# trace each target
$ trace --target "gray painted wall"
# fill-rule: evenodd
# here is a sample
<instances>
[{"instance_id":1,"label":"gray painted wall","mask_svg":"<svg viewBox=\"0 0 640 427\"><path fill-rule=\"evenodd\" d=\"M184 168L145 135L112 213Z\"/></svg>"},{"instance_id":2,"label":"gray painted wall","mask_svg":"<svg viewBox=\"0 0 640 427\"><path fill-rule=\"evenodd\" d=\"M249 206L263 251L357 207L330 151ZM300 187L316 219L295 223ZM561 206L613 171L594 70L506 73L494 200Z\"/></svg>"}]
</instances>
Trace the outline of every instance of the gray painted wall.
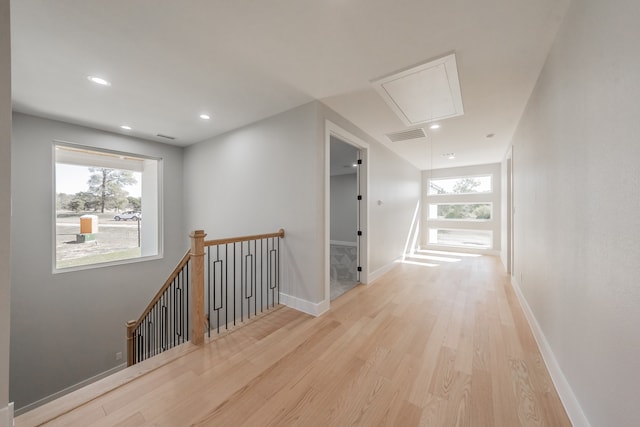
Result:
<instances>
[{"instance_id":1,"label":"gray painted wall","mask_svg":"<svg viewBox=\"0 0 640 427\"><path fill-rule=\"evenodd\" d=\"M0 0L0 427L9 426L9 421L4 413L9 401L9 369L10 325L10 291L11 287L10 274L10 243L11 187L10 183L11 165L11 73L9 0Z\"/></svg>"},{"instance_id":2,"label":"gray painted wall","mask_svg":"<svg viewBox=\"0 0 640 427\"><path fill-rule=\"evenodd\" d=\"M12 160L13 208L11 249L12 264L10 397L19 408L122 364L115 360L115 352L126 352L125 322L138 316L175 266L188 247L188 239L182 229L182 149L176 147L15 113L13 123ZM164 163L163 194L164 259L72 272L52 274L53 172L52 144L54 139L148 156L162 157Z\"/></svg>"},{"instance_id":3,"label":"gray painted wall","mask_svg":"<svg viewBox=\"0 0 640 427\"><path fill-rule=\"evenodd\" d=\"M322 275L322 242L318 237L322 212L318 191L322 175L321 162L317 155L317 105L308 104L190 147L185 150L184 166L185 182L186 230L203 229L208 233L207 239L272 232L284 227L286 233L284 250L285 264L282 292L308 301L317 302L323 297L318 292L317 282Z\"/></svg>"},{"instance_id":4,"label":"gray painted wall","mask_svg":"<svg viewBox=\"0 0 640 427\"><path fill-rule=\"evenodd\" d=\"M330 178L331 195L330 208L331 224L330 237L331 241L351 242L355 243L357 239L357 182L357 174L346 174L344 175L335 175Z\"/></svg>"},{"instance_id":5,"label":"gray painted wall","mask_svg":"<svg viewBox=\"0 0 640 427\"><path fill-rule=\"evenodd\" d=\"M640 3L635 0L581 0L572 3L515 135L513 157L515 198L515 277L557 361L592 426L640 426L640 408L637 391L640 380L640 166L640 57L638 53Z\"/></svg>"}]
</instances>

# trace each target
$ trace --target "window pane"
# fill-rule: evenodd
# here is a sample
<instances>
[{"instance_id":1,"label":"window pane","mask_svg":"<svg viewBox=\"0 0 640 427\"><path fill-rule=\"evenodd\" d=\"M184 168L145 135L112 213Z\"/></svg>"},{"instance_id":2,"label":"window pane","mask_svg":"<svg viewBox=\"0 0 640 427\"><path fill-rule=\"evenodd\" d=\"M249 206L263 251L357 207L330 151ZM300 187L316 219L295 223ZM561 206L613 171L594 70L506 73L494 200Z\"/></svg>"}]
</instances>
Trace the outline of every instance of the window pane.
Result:
<instances>
[{"instance_id":1,"label":"window pane","mask_svg":"<svg viewBox=\"0 0 640 427\"><path fill-rule=\"evenodd\" d=\"M450 204L429 204L429 219L450 220L458 220L477 221L490 220L492 216L492 203L486 203L468 204L464 203L454 203Z\"/></svg>"},{"instance_id":2,"label":"window pane","mask_svg":"<svg viewBox=\"0 0 640 427\"><path fill-rule=\"evenodd\" d=\"M55 173L56 177L55 194L56 205L55 210L56 231L55 262L56 270L124 260L159 254L157 223L158 212L157 195L147 190L142 195L143 181L146 189L156 189L158 177L158 159L147 159L119 153L96 151L81 147L58 144L55 148Z\"/></svg>"},{"instance_id":3,"label":"window pane","mask_svg":"<svg viewBox=\"0 0 640 427\"><path fill-rule=\"evenodd\" d=\"M453 178L438 178L430 179L428 193L430 195L459 194L492 193L492 178L491 174L486 176L472 176Z\"/></svg>"},{"instance_id":4,"label":"window pane","mask_svg":"<svg viewBox=\"0 0 640 427\"><path fill-rule=\"evenodd\" d=\"M473 230L451 229L439 229L429 228L429 244L448 246L453 246L484 249L488 249L492 248L492 232L485 230Z\"/></svg>"}]
</instances>

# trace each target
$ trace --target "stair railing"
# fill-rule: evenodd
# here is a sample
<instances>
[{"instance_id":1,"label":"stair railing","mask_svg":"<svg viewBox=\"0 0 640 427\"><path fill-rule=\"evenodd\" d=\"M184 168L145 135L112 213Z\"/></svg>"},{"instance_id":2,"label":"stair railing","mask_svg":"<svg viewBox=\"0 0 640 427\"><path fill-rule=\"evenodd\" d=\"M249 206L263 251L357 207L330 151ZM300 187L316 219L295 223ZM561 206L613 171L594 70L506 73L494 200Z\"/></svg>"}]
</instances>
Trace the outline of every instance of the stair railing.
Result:
<instances>
[{"instance_id":1,"label":"stair railing","mask_svg":"<svg viewBox=\"0 0 640 427\"><path fill-rule=\"evenodd\" d=\"M284 230L273 233L205 241L206 234L202 229L190 233L191 249L186 253L163 285L138 319L127 322L127 366L132 365L188 341L198 345L204 342L205 326L209 337L212 329L219 333L221 328L228 329L231 322L235 325L272 307L279 303L280 269L280 239L284 238Z\"/></svg>"}]
</instances>

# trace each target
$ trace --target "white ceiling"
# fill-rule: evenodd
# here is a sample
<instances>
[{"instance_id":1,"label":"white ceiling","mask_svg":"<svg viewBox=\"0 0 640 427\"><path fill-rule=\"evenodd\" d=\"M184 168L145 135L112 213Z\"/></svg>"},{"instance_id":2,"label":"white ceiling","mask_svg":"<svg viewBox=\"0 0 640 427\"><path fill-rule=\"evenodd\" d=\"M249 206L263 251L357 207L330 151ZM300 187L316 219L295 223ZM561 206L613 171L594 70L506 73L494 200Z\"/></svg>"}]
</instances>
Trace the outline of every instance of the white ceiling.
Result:
<instances>
[{"instance_id":1,"label":"white ceiling","mask_svg":"<svg viewBox=\"0 0 640 427\"><path fill-rule=\"evenodd\" d=\"M120 125L129 124L134 136L166 142L156 134L175 136L174 144L187 146L316 99L326 104L421 169L499 162L503 157L570 0L454 0L443 2L428 0L281 0L277 1L219 0L109 0L12 0L12 40L13 96L14 110L121 133ZM465 115L442 121L442 128L421 139L392 143L383 135L408 129L375 91L369 82L455 52ZM88 74L110 79L112 87L99 87L87 80ZM213 118L205 122L197 115L207 111ZM441 154L455 152L456 160L447 160Z\"/></svg>"}]
</instances>

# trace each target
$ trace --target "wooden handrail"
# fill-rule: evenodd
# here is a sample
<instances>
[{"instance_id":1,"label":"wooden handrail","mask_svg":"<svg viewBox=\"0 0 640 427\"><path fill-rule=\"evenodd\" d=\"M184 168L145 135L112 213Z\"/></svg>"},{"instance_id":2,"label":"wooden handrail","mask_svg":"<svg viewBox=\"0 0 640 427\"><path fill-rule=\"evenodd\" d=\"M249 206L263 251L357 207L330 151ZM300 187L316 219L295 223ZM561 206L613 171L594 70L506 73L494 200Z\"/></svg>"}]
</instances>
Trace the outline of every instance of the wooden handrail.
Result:
<instances>
[{"instance_id":1,"label":"wooden handrail","mask_svg":"<svg viewBox=\"0 0 640 427\"><path fill-rule=\"evenodd\" d=\"M284 238L285 234L284 229L280 229L278 232L274 233L262 234L246 236L230 238L225 238L214 240L209 240L204 242L204 246L210 246L241 242L245 241L254 240L258 240L268 238L272 238L277 237Z\"/></svg>"},{"instance_id":2,"label":"wooden handrail","mask_svg":"<svg viewBox=\"0 0 640 427\"><path fill-rule=\"evenodd\" d=\"M169 277L148 305L142 314L135 323L131 323L131 321L127 323L128 327L130 326L132 330L138 327L143 320L148 314L174 280L182 270L189 260L190 258L190 251L188 250L175 268L172 272Z\"/></svg>"}]
</instances>

